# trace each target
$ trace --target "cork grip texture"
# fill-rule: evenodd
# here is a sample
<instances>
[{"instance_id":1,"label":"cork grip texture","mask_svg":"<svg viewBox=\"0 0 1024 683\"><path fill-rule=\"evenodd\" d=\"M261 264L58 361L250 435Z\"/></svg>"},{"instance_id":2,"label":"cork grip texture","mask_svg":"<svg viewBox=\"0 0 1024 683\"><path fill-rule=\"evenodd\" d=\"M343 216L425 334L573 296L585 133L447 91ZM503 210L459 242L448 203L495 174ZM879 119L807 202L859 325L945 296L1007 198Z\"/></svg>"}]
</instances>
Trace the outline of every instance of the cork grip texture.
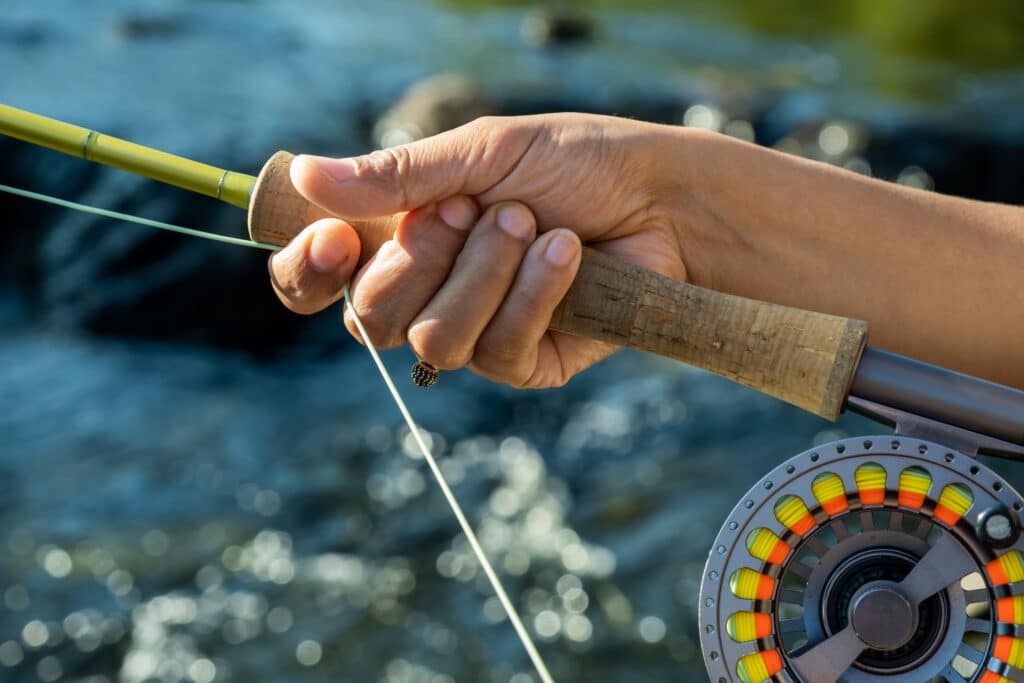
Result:
<instances>
[{"instance_id":1,"label":"cork grip texture","mask_svg":"<svg viewBox=\"0 0 1024 683\"><path fill-rule=\"evenodd\" d=\"M552 318L551 329L669 357L712 372L832 420L839 416L866 340L866 326L864 322L761 302L709 290L667 277L585 247L578 276ZM254 188L249 209L249 231L253 239L283 246L309 223L329 215L305 200L294 190L289 177L290 153L278 152L265 166ZM365 262L393 233L398 220L389 218L378 221L353 223L362 241L361 262Z\"/></svg>"},{"instance_id":2,"label":"cork grip texture","mask_svg":"<svg viewBox=\"0 0 1024 683\"><path fill-rule=\"evenodd\" d=\"M578 276L552 318L550 328L676 359L740 383L834 421L839 416L866 340L865 322L772 304L708 290L664 276L587 248Z\"/></svg>"},{"instance_id":3,"label":"cork grip texture","mask_svg":"<svg viewBox=\"0 0 1024 683\"><path fill-rule=\"evenodd\" d=\"M280 150L264 165L253 188L249 206L248 227L250 237L255 241L284 246L304 228L315 221L332 215L308 201L295 190L290 179L290 164L295 155ZM349 221L359 234L361 246L360 265L366 262L394 233L400 217L392 216L373 221Z\"/></svg>"}]
</instances>

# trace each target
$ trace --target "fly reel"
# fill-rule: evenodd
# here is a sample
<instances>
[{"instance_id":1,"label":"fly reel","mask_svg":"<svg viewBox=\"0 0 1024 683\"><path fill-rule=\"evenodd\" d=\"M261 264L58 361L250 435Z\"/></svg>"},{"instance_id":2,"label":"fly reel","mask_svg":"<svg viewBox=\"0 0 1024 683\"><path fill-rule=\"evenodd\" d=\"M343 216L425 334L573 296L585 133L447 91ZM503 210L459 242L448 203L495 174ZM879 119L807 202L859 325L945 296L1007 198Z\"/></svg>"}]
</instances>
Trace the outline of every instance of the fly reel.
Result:
<instances>
[{"instance_id":1,"label":"fly reel","mask_svg":"<svg viewBox=\"0 0 1024 683\"><path fill-rule=\"evenodd\" d=\"M991 683L1024 682L1024 558L1019 519L1024 500L1006 481L972 457L932 441L889 435L841 440L805 452L784 463L758 482L733 510L713 545L701 585L700 625L703 654L712 683L836 683Z\"/></svg>"}]
</instances>

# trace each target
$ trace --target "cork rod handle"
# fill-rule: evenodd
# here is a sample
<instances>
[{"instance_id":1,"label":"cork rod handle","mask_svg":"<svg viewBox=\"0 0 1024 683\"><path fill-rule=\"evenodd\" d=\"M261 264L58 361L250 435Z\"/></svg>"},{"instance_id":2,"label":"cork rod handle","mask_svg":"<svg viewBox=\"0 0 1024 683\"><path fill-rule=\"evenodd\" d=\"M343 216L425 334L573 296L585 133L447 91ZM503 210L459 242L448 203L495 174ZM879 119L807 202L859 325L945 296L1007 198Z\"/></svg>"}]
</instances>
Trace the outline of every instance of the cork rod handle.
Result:
<instances>
[{"instance_id":1,"label":"cork rod handle","mask_svg":"<svg viewBox=\"0 0 1024 683\"><path fill-rule=\"evenodd\" d=\"M834 421L839 416L866 340L865 322L796 309L712 291L670 278L585 247L578 275L553 317L549 328L676 359L735 381ZM249 210L249 233L254 240L284 245L309 223L329 215L300 196L290 183L289 170L292 154L279 151L264 167L253 190ZM361 261L366 261L393 233L399 218L391 217L380 220L353 224L362 239Z\"/></svg>"}]
</instances>

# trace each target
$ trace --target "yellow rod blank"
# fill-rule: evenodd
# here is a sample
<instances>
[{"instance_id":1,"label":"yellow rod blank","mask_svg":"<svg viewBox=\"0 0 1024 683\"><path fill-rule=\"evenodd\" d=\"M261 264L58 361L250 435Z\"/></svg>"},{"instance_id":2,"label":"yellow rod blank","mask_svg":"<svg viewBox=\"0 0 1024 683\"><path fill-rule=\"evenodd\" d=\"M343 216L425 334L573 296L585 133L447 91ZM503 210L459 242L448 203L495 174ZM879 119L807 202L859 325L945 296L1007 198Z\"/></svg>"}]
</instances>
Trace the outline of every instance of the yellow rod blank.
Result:
<instances>
[{"instance_id":1,"label":"yellow rod blank","mask_svg":"<svg viewBox=\"0 0 1024 683\"><path fill-rule=\"evenodd\" d=\"M242 208L248 208L250 195L256 180L255 176L229 171L174 155L12 107L0 103L0 133L67 154L121 169L194 192L213 197Z\"/></svg>"}]
</instances>

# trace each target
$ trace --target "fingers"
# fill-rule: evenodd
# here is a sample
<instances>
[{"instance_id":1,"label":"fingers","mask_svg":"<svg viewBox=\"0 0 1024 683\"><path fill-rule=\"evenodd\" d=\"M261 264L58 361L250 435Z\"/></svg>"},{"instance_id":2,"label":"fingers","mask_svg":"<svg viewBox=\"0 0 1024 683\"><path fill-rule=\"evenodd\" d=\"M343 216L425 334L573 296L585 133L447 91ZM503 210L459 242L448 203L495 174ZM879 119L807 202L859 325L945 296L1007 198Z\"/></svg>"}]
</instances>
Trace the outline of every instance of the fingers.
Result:
<instances>
[{"instance_id":1,"label":"fingers","mask_svg":"<svg viewBox=\"0 0 1024 683\"><path fill-rule=\"evenodd\" d=\"M618 349L614 345L560 332L547 331L536 347L535 364L531 374L524 380L525 374L514 375L498 366L491 367L487 371L471 363L470 369L493 381L505 383L517 388L530 389L552 388L562 386L578 373L606 358Z\"/></svg>"},{"instance_id":2,"label":"fingers","mask_svg":"<svg viewBox=\"0 0 1024 683\"><path fill-rule=\"evenodd\" d=\"M352 283L353 305L375 345L381 348L391 348L405 343L409 325L442 286L478 219L479 211L474 201L467 197L454 197L406 214L392 239L386 242ZM345 312L346 327L358 339L359 334L349 309Z\"/></svg>"},{"instance_id":3,"label":"fingers","mask_svg":"<svg viewBox=\"0 0 1024 683\"><path fill-rule=\"evenodd\" d=\"M358 261L360 250L359 239L351 225L337 219L327 218L315 222L306 228L283 249L272 254L269 260L270 277L274 291L285 306L296 313L309 314L319 311L340 298L342 288L349 279Z\"/></svg>"},{"instance_id":4,"label":"fingers","mask_svg":"<svg viewBox=\"0 0 1024 683\"><path fill-rule=\"evenodd\" d=\"M583 251L578 236L568 230L554 230L536 239L536 218L525 205L509 201L490 207L477 221L472 201L465 206L443 202L434 213L419 210L408 215L392 242L387 243L353 283L353 303L375 345L389 348L407 341L417 356L444 371L466 366L489 379L519 387L560 387L573 375L615 351L611 345L547 331L553 312L575 279ZM350 331L359 336L349 311L345 318ZM454 213L463 217L459 222L448 217ZM446 216L447 222L437 220L437 214Z\"/></svg>"},{"instance_id":5,"label":"fingers","mask_svg":"<svg viewBox=\"0 0 1024 683\"><path fill-rule=\"evenodd\" d=\"M507 202L492 206L475 226L446 281L409 327L408 338L411 347L421 358L443 370L455 369L469 362L478 338L500 307L514 281L521 262L535 236L536 226L532 212L521 203Z\"/></svg>"},{"instance_id":6,"label":"fingers","mask_svg":"<svg viewBox=\"0 0 1024 683\"><path fill-rule=\"evenodd\" d=\"M484 118L447 132L408 144L378 151L358 157L337 159L300 155L293 160L290 172L293 185L306 198L330 213L354 219L361 219L407 211L434 203L453 195L479 195L508 175L520 160L536 135L535 124L512 119Z\"/></svg>"},{"instance_id":7,"label":"fingers","mask_svg":"<svg viewBox=\"0 0 1024 683\"><path fill-rule=\"evenodd\" d=\"M353 281L353 304L375 345L386 349L407 342L420 357L446 371L466 365L483 376L519 387L561 386L573 374L611 353L612 346L546 331L553 312L570 287L580 264L582 249L579 238L569 230L554 230L537 238L534 214L521 203L505 202L492 206L480 217L476 202L466 197L455 197L405 214L393 239L388 241ZM336 301L358 262L360 244L351 226L337 219L324 219L309 226L284 249L271 257L270 268L275 290L286 306L299 313L312 313ZM358 337L350 311L346 311L346 325Z\"/></svg>"},{"instance_id":8,"label":"fingers","mask_svg":"<svg viewBox=\"0 0 1024 683\"><path fill-rule=\"evenodd\" d=\"M579 268L582 246L578 237L569 230L559 229L545 234L530 246L506 298L477 341L473 354L472 370L492 380L518 386L540 385L551 386L564 383L556 349L546 334L553 312L568 290ZM540 367L543 377L536 376Z\"/></svg>"}]
</instances>

